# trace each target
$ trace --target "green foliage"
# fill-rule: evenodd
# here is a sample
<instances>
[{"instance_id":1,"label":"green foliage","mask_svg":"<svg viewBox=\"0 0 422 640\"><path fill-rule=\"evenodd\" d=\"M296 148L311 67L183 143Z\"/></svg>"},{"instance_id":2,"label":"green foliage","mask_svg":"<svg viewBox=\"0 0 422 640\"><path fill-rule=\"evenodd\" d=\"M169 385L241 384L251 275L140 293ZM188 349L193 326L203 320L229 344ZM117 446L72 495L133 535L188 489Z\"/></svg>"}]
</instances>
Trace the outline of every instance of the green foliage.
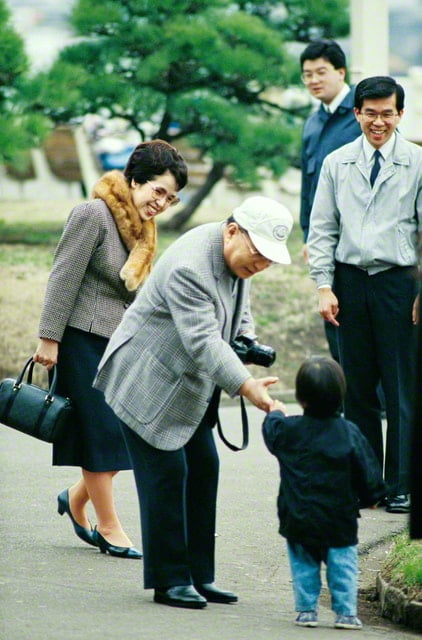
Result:
<instances>
[{"instance_id":1,"label":"green foliage","mask_svg":"<svg viewBox=\"0 0 422 640\"><path fill-rule=\"evenodd\" d=\"M27 164L28 158L26 151L30 148L37 146L48 129L44 117L39 114L25 113L16 109L10 112L6 111L2 113L0 109L0 158L9 163L18 165Z\"/></svg>"},{"instance_id":2,"label":"green foliage","mask_svg":"<svg viewBox=\"0 0 422 640\"><path fill-rule=\"evenodd\" d=\"M5 7L0 3L0 39L1 43L0 52L0 88L3 98L7 88L14 83L21 74L27 71L28 64L26 59L22 40L9 24L9 18L6 11L4 11Z\"/></svg>"},{"instance_id":3,"label":"green foliage","mask_svg":"<svg viewBox=\"0 0 422 640\"><path fill-rule=\"evenodd\" d=\"M290 163L297 161L303 115L299 110L290 112L268 97L274 87L285 88L297 81L298 61L288 56L284 37L312 31L317 26L325 36L333 24L342 25L347 19L346 0L329 0L326 4L312 0L290 0L283 3L270 1L234 3L230 0L75 0L71 21L80 41L65 48L49 72L38 77L32 86L40 109L56 123L68 122L87 113L98 113L107 117L120 116L129 121L145 139L152 135L175 143L182 138L236 180L254 187L259 187L262 167L278 178ZM280 21L280 6L284 11L284 20ZM210 180L206 188L212 188L214 182Z\"/></svg>"},{"instance_id":4,"label":"green foliage","mask_svg":"<svg viewBox=\"0 0 422 640\"><path fill-rule=\"evenodd\" d=\"M42 81L47 90L39 97L51 116L60 121L63 117L63 109L58 108L56 97L61 95L68 111L78 117L88 101L92 112L119 114L138 124L138 128L142 130L142 122L148 120L156 123L156 135L166 138L171 137L167 130L169 121L177 121L182 128L176 137L200 133L198 121L182 121L177 109L194 90L207 90L213 101L215 94L225 100L222 107L254 106L257 113L266 119L268 108L261 96L262 92L274 85L288 86L291 76L291 64L285 52L282 36L257 17L241 11L233 11L231 3L221 0L210 2L159 2L150 0L126 2L119 0L79 0L74 7L72 23L84 40L63 50L58 61ZM73 67L69 97L64 91L62 65ZM79 106L72 91L75 87L80 94Z\"/></svg>"},{"instance_id":5,"label":"green foliage","mask_svg":"<svg viewBox=\"0 0 422 640\"><path fill-rule=\"evenodd\" d=\"M39 74L27 84L26 93L28 100L39 107L43 113L57 122L66 122L79 115L84 115L91 106L91 101L84 97L84 87L91 78L82 65L78 66L59 60L50 70Z\"/></svg>"},{"instance_id":6,"label":"green foliage","mask_svg":"<svg viewBox=\"0 0 422 640\"><path fill-rule=\"evenodd\" d=\"M234 103L226 103L222 97L210 91L205 90L184 95L178 102L178 111L181 123L190 121L197 123L198 133L193 133L189 137L193 146L200 147L207 153L212 154L213 160L228 165L233 179L246 182L252 187L258 186L260 177L257 167L266 167L275 175L281 175L291 162L297 143L298 132L295 127L289 127L276 116L269 116L264 119L254 115L253 110L248 110L245 106Z\"/></svg>"},{"instance_id":7,"label":"green foliage","mask_svg":"<svg viewBox=\"0 0 422 640\"><path fill-rule=\"evenodd\" d=\"M285 0L281 2L277 0L263 0L259 2L255 2L248 0L238 0L237 4L242 11L258 16L267 23L280 31L286 41L308 42L316 37L337 38L348 35L349 30L349 0Z\"/></svg>"},{"instance_id":8,"label":"green foliage","mask_svg":"<svg viewBox=\"0 0 422 640\"><path fill-rule=\"evenodd\" d=\"M413 592L419 589L419 595L422 589L422 541L418 540L410 540L408 534L404 533L395 538L392 548L389 553L385 564L381 573L394 585L407 591Z\"/></svg>"},{"instance_id":9,"label":"green foliage","mask_svg":"<svg viewBox=\"0 0 422 640\"><path fill-rule=\"evenodd\" d=\"M349 31L349 0L309 0L284 0L283 3L287 11L286 21L283 24L287 38L295 41L307 42L313 38L317 37L332 38L336 39L347 35Z\"/></svg>"},{"instance_id":10,"label":"green foliage","mask_svg":"<svg viewBox=\"0 0 422 640\"><path fill-rule=\"evenodd\" d=\"M40 113L34 113L26 99L28 62L21 37L14 30L10 23L10 14L4 0L0 0L0 157L3 161L17 165L27 163L28 159L26 152L29 148L36 146L47 132L48 126L45 117Z\"/></svg>"}]
</instances>

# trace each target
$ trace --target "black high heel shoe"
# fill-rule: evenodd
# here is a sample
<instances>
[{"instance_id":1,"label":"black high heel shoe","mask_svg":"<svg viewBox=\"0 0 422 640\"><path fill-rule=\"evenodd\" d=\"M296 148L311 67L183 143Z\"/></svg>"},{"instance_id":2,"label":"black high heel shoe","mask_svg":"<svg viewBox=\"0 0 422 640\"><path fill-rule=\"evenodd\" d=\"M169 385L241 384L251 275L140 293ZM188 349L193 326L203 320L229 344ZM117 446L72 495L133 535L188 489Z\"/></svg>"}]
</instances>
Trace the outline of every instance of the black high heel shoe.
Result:
<instances>
[{"instance_id":1,"label":"black high heel shoe","mask_svg":"<svg viewBox=\"0 0 422 640\"><path fill-rule=\"evenodd\" d=\"M69 497L69 493L68 488L58 495L58 512L61 516L66 512L71 520L76 534L80 539L89 544L97 547L98 545L94 539L93 530L89 530L83 527L77 523L72 514L70 508Z\"/></svg>"},{"instance_id":2,"label":"black high heel shoe","mask_svg":"<svg viewBox=\"0 0 422 640\"><path fill-rule=\"evenodd\" d=\"M117 557L132 559L141 559L143 556L142 552L138 550L134 547L122 547L113 545L108 542L98 531L96 527L93 531L93 538L95 541L96 546L100 548L101 553L105 554L107 552L111 555Z\"/></svg>"}]
</instances>

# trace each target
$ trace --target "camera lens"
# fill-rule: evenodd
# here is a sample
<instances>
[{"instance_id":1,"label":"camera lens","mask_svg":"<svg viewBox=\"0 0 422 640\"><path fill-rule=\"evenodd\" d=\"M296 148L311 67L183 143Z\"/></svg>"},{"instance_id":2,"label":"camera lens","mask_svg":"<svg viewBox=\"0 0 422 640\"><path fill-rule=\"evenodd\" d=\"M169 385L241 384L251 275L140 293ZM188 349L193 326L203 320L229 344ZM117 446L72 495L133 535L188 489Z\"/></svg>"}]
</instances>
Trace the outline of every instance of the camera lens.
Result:
<instances>
[{"instance_id":1,"label":"camera lens","mask_svg":"<svg viewBox=\"0 0 422 640\"><path fill-rule=\"evenodd\" d=\"M274 362L276 357L276 353L274 349L266 345L260 345L255 344L248 350L248 360L252 363L260 366L267 367L271 366Z\"/></svg>"}]
</instances>

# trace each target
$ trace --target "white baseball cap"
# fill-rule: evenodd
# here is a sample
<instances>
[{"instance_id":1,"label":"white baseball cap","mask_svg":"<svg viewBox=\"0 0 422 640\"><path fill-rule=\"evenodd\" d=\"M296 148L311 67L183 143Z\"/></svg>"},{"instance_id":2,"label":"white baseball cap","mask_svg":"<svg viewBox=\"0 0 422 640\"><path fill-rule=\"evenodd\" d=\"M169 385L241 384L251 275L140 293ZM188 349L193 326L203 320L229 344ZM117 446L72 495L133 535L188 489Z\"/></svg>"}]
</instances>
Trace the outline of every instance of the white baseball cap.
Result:
<instances>
[{"instance_id":1,"label":"white baseball cap","mask_svg":"<svg viewBox=\"0 0 422 640\"><path fill-rule=\"evenodd\" d=\"M257 250L266 258L276 263L285 264L291 264L291 259L286 244L293 225L293 218L289 210L282 204L270 198L262 196L254 196L247 199L239 206L233 210L232 214L234 219L241 227L247 231Z\"/></svg>"}]
</instances>

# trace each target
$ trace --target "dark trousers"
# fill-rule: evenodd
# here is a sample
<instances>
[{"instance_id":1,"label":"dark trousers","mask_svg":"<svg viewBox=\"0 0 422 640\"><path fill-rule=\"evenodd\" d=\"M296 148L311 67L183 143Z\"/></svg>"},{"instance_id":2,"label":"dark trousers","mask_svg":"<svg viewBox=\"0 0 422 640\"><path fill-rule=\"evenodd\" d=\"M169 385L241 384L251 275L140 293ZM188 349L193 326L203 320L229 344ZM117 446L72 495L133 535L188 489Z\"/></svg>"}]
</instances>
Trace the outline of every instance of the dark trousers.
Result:
<instances>
[{"instance_id":1,"label":"dark trousers","mask_svg":"<svg viewBox=\"0 0 422 640\"><path fill-rule=\"evenodd\" d=\"M422 466L421 462L422 458L422 297L419 298L419 313L420 321L418 327L418 343L416 373L415 410L413 425L413 432L411 452L411 482L412 504L410 519L410 537L417 539L422 539Z\"/></svg>"},{"instance_id":2,"label":"dark trousers","mask_svg":"<svg viewBox=\"0 0 422 640\"><path fill-rule=\"evenodd\" d=\"M384 461L384 473L390 495L409 493L410 440L414 391L415 329L412 323L412 308L417 292L414 268L396 267L371 276L364 270L345 264L336 264L334 289L339 301L339 341L340 359L347 379L347 391L344 405L346 418L356 423L370 442L382 466ZM387 425L387 434L384 459L381 415L377 387L380 380L385 394Z\"/></svg>"},{"instance_id":3,"label":"dark trousers","mask_svg":"<svg viewBox=\"0 0 422 640\"><path fill-rule=\"evenodd\" d=\"M140 507L144 562L144 588L161 588L179 585L210 583L214 581L214 570L216 505L219 468L219 460L212 429L216 422L218 402L211 403L195 434L183 448L173 451L155 449L122 422L122 428L133 466Z\"/></svg>"},{"instance_id":4,"label":"dark trousers","mask_svg":"<svg viewBox=\"0 0 422 640\"><path fill-rule=\"evenodd\" d=\"M327 321L323 321L325 333L328 345L329 351L331 356L336 362L340 362L339 346L338 341L338 327ZM380 407L383 412L385 412L385 399L384 394L381 383L379 383L377 390L378 395L380 403Z\"/></svg>"},{"instance_id":5,"label":"dark trousers","mask_svg":"<svg viewBox=\"0 0 422 640\"><path fill-rule=\"evenodd\" d=\"M328 346L331 357L338 362L340 361L338 339L338 328L331 323L324 320L323 323Z\"/></svg>"}]
</instances>

